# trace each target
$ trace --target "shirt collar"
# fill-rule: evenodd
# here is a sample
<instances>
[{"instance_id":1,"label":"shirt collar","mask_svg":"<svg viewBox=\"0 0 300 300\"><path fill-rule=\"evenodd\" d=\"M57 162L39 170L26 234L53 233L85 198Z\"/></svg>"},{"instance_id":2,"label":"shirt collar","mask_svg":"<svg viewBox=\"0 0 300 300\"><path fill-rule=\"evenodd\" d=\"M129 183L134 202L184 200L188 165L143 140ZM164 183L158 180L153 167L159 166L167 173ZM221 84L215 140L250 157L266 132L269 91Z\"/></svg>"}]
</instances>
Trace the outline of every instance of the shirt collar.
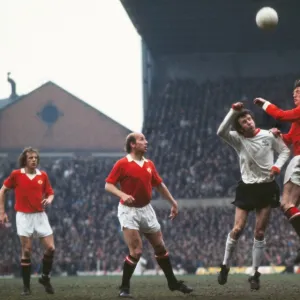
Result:
<instances>
[{"instance_id":1,"label":"shirt collar","mask_svg":"<svg viewBox=\"0 0 300 300\"><path fill-rule=\"evenodd\" d=\"M36 169L36 175L41 175L41 171L38 169ZM21 173L24 174L26 173L25 168L21 168Z\"/></svg>"},{"instance_id":2,"label":"shirt collar","mask_svg":"<svg viewBox=\"0 0 300 300\"><path fill-rule=\"evenodd\" d=\"M130 154L129 153L126 157L128 161L129 162L135 161L134 160ZM144 157L142 157L142 161L148 162L148 160Z\"/></svg>"}]
</instances>

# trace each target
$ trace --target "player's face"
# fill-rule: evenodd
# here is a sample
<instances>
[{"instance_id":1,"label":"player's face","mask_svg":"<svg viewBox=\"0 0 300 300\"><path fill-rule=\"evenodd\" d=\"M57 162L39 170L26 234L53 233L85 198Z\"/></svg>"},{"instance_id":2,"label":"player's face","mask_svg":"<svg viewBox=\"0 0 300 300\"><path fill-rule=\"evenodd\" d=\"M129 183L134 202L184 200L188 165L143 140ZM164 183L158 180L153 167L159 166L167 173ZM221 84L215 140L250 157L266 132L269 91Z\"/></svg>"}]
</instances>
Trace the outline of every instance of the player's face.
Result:
<instances>
[{"instance_id":1,"label":"player's face","mask_svg":"<svg viewBox=\"0 0 300 300\"><path fill-rule=\"evenodd\" d=\"M31 169L33 169L37 167L38 161L38 157L37 153L33 152L27 152L26 155L26 166Z\"/></svg>"},{"instance_id":2,"label":"player's face","mask_svg":"<svg viewBox=\"0 0 300 300\"><path fill-rule=\"evenodd\" d=\"M294 102L296 106L299 106L300 104L300 87L298 87L294 90L293 94Z\"/></svg>"},{"instance_id":3,"label":"player's face","mask_svg":"<svg viewBox=\"0 0 300 300\"><path fill-rule=\"evenodd\" d=\"M249 114L244 116L239 119L239 122L242 128L244 134L248 135L252 135L254 133L256 128L255 123L252 117Z\"/></svg>"},{"instance_id":4,"label":"player's face","mask_svg":"<svg viewBox=\"0 0 300 300\"><path fill-rule=\"evenodd\" d=\"M148 142L143 134L136 134L136 142L133 146L133 149L137 152L145 153L147 150L147 148Z\"/></svg>"}]
</instances>

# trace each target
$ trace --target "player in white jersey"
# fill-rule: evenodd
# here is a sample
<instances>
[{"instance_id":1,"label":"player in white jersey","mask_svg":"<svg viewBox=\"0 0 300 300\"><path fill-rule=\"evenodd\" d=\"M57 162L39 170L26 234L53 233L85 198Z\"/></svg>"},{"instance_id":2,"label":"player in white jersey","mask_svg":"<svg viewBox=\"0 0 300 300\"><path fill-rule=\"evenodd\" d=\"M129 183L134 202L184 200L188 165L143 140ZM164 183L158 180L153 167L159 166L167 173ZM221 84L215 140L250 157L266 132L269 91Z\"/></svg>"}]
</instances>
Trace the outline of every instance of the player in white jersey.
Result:
<instances>
[{"instance_id":1,"label":"player in white jersey","mask_svg":"<svg viewBox=\"0 0 300 300\"><path fill-rule=\"evenodd\" d=\"M250 211L255 210L256 214L256 220L254 232L254 241L252 253L253 267L252 273L249 278L250 288L258 290L260 287L260 274L258 270L264 255L265 240L264 234L270 217L271 207L279 207L279 188L275 180L275 175L278 174L285 163L289 159L290 152L288 148L281 139L276 138L270 131L257 129L251 111L243 109L243 103L239 102L234 104L219 127L217 133L219 136L235 149L238 154L241 173L241 178L236 189L236 196L233 203L236 207L234 224L233 228L227 237L224 258L218 278L218 282L222 285L226 283L230 267L230 260L235 249L238 240L246 224L247 218ZM274 152L278 153L278 158L274 164ZM235 131L229 130L233 124Z\"/></svg>"}]
</instances>

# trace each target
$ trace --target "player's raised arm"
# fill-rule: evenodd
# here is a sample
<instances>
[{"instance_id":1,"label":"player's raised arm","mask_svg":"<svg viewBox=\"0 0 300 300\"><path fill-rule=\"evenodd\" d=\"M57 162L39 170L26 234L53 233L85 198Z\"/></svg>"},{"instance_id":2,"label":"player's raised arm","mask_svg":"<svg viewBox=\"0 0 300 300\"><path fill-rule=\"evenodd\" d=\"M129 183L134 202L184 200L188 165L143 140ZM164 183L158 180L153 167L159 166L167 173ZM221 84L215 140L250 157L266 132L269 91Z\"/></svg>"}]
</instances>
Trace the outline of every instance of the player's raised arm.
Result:
<instances>
[{"instance_id":1,"label":"player's raised arm","mask_svg":"<svg viewBox=\"0 0 300 300\"><path fill-rule=\"evenodd\" d=\"M237 132L230 131L231 126L234 120L238 113L242 110L243 106L243 103L239 102L238 102L234 104L233 103L232 107L220 125L217 131L217 135L219 136L228 143L233 146L235 146L238 142L238 136Z\"/></svg>"},{"instance_id":2,"label":"player's raised arm","mask_svg":"<svg viewBox=\"0 0 300 300\"><path fill-rule=\"evenodd\" d=\"M6 222L8 222L8 218L6 213L5 212L5 193L9 190L4 184L0 190L0 224L2 224Z\"/></svg>"},{"instance_id":3,"label":"player's raised arm","mask_svg":"<svg viewBox=\"0 0 300 300\"><path fill-rule=\"evenodd\" d=\"M293 97L296 108L289 110L283 110L279 108L266 99L262 98L259 97L254 99L254 104L255 104L263 108L266 112L268 114L274 118L281 121L293 122L298 121L300 120L300 80L296 80L295 84L294 85Z\"/></svg>"},{"instance_id":4,"label":"player's raised arm","mask_svg":"<svg viewBox=\"0 0 300 300\"><path fill-rule=\"evenodd\" d=\"M271 116L277 120L289 122L293 122L298 121L300 120L300 106L290 110L283 110L279 108L275 105L265 99L261 98L256 98L253 103L263 108L267 114Z\"/></svg>"}]
</instances>

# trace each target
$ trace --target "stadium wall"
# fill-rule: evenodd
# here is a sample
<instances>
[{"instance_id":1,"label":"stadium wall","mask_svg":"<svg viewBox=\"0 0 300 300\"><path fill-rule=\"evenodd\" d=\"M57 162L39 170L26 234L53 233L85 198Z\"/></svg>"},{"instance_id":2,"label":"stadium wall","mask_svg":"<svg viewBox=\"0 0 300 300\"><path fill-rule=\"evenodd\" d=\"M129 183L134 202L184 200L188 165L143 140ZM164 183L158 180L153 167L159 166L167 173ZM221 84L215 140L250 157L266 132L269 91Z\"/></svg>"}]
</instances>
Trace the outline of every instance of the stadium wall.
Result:
<instances>
[{"instance_id":1,"label":"stadium wall","mask_svg":"<svg viewBox=\"0 0 300 300\"><path fill-rule=\"evenodd\" d=\"M162 57L157 62L157 76L159 76L158 81L165 82L170 78L192 78L199 82L199 83L208 79L213 80L223 77L241 77L262 76L260 77L279 75L289 73L299 73L299 66L297 62L300 55L300 51L278 52L252 53L230 53L218 54L208 53L188 55Z\"/></svg>"}]
</instances>

